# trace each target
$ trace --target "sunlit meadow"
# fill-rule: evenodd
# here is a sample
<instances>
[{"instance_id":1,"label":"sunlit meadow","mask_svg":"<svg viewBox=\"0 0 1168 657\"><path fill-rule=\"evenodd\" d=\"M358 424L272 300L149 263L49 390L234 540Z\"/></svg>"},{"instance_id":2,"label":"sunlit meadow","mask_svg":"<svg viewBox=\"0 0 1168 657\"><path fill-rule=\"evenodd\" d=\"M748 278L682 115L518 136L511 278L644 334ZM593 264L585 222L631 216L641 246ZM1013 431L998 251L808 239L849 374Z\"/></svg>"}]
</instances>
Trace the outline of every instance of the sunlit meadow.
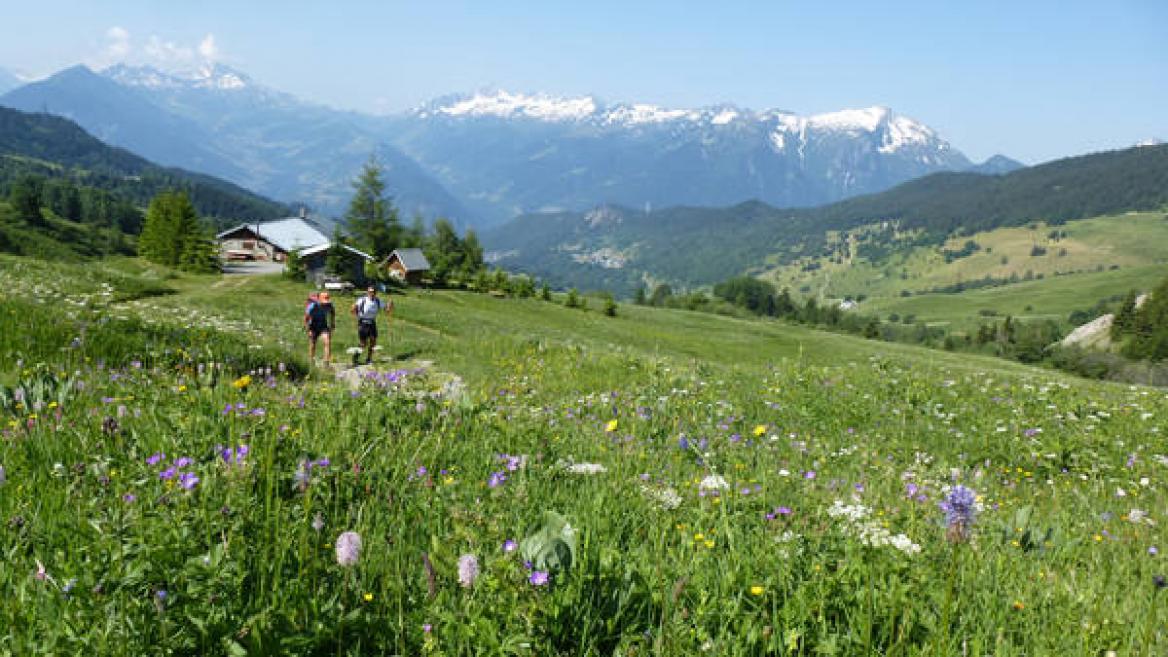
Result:
<instances>
[{"instance_id":1,"label":"sunlit meadow","mask_svg":"<svg viewBox=\"0 0 1168 657\"><path fill-rule=\"evenodd\" d=\"M1162 390L1095 384L988 360L969 360L760 322L622 307L616 318L547 303L450 292L412 293L398 299L398 316L373 370L340 380L308 365L297 323L305 290L273 279L168 278L132 262L77 268L7 258L1 262L0 340L5 358L0 377L0 652L15 654L164 654L1079 655L1168 653L1165 480L1168 476L1168 395ZM341 318L337 361L355 342L355 331Z\"/></svg>"}]
</instances>

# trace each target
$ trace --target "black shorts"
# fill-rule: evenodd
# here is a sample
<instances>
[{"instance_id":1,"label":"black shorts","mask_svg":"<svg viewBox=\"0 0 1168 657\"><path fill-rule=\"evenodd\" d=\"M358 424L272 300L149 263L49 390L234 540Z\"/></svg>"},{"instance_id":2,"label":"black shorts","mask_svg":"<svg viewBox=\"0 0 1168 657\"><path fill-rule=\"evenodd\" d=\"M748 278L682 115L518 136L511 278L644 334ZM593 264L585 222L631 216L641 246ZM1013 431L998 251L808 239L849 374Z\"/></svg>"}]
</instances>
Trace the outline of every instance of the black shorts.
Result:
<instances>
[{"instance_id":1,"label":"black shorts","mask_svg":"<svg viewBox=\"0 0 1168 657\"><path fill-rule=\"evenodd\" d=\"M326 325L322 326L310 325L308 330L310 338L315 341L317 339L323 334L331 334L331 329Z\"/></svg>"},{"instance_id":2,"label":"black shorts","mask_svg":"<svg viewBox=\"0 0 1168 657\"><path fill-rule=\"evenodd\" d=\"M377 324L375 320L365 320L363 319L358 321L358 336L361 341L364 341L371 338L375 340L378 336Z\"/></svg>"}]
</instances>

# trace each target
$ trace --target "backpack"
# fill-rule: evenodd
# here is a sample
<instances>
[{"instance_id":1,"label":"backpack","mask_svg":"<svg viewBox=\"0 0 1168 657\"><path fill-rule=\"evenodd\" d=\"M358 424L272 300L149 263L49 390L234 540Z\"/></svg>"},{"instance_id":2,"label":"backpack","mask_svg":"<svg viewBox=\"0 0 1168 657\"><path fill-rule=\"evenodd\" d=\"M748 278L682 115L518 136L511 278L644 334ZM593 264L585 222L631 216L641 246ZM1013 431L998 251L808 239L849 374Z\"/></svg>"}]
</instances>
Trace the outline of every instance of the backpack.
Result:
<instances>
[{"instance_id":1,"label":"backpack","mask_svg":"<svg viewBox=\"0 0 1168 657\"><path fill-rule=\"evenodd\" d=\"M312 324L317 325L327 325L329 316L329 310L328 305L318 302L314 302L308 310L308 315Z\"/></svg>"},{"instance_id":2,"label":"backpack","mask_svg":"<svg viewBox=\"0 0 1168 657\"><path fill-rule=\"evenodd\" d=\"M368 309L372 306L376 308L373 313L374 317L381 311L384 306L380 298L370 301L369 297L361 297L357 303L357 309L359 318L367 319L368 318L360 317L367 314Z\"/></svg>"}]
</instances>

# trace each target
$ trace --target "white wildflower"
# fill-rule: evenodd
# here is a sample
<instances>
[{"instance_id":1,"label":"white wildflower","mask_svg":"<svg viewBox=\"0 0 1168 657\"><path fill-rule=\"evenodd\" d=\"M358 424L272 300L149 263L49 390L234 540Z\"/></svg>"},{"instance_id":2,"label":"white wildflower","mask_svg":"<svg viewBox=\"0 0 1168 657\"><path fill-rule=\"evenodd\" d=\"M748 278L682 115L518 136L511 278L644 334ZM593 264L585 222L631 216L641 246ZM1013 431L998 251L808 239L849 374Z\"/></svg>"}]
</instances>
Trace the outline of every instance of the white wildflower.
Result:
<instances>
[{"instance_id":1,"label":"white wildflower","mask_svg":"<svg viewBox=\"0 0 1168 657\"><path fill-rule=\"evenodd\" d=\"M471 554L463 554L458 560L458 583L465 588L471 588L481 572L477 558Z\"/></svg>"},{"instance_id":2,"label":"white wildflower","mask_svg":"<svg viewBox=\"0 0 1168 657\"><path fill-rule=\"evenodd\" d=\"M672 510L677 508L681 505L683 501L681 497L675 489L671 487L655 487L647 485L642 485L641 488L643 494L660 507L666 510Z\"/></svg>"},{"instance_id":3,"label":"white wildflower","mask_svg":"<svg viewBox=\"0 0 1168 657\"><path fill-rule=\"evenodd\" d=\"M704 477L699 484L699 489L703 491L709 491L726 490L730 487L727 481L719 475L714 474Z\"/></svg>"},{"instance_id":4,"label":"white wildflower","mask_svg":"<svg viewBox=\"0 0 1168 657\"><path fill-rule=\"evenodd\" d=\"M574 463L566 466L565 470L572 474L579 474L590 475L607 472L607 469L604 465L596 463Z\"/></svg>"}]
</instances>

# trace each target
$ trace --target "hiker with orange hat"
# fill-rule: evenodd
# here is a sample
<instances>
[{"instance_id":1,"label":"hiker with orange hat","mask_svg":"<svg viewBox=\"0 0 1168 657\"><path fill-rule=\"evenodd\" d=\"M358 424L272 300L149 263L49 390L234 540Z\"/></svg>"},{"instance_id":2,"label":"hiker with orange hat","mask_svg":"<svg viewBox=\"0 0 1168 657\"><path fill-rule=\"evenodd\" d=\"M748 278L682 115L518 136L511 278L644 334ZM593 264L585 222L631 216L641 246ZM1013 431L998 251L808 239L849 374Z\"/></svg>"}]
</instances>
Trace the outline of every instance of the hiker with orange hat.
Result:
<instances>
[{"instance_id":1,"label":"hiker with orange hat","mask_svg":"<svg viewBox=\"0 0 1168 657\"><path fill-rule=\"evenodd\" d=\"M304 323L309 339L309 360L311 364L315 362L316 345L318 338L322 339L324 347L324 363L327 367L331 362L331 334L335 327L335 310L331 302L329 291L325 291L320 293L316 301L309 304L305 311Z\"/></svg>"}]
</instances>

